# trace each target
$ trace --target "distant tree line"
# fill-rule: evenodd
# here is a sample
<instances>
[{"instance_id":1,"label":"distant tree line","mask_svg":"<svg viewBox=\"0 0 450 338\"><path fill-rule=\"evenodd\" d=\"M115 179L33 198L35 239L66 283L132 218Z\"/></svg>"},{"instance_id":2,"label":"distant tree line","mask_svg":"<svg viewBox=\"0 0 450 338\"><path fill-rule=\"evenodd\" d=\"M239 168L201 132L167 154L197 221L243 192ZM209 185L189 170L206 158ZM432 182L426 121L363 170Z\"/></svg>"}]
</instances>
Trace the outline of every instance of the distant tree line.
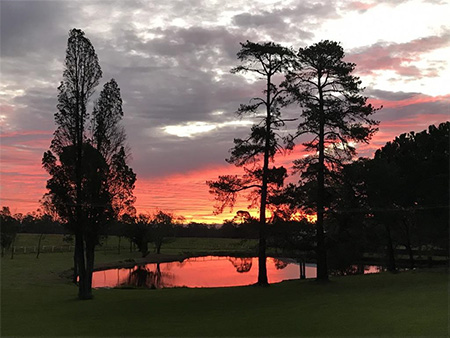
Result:
<instances>
[{"instance_id":1,"label":"distant tree line","mask_svg":"<svg viewBox=\"0 0 450 338\"><path fill-rule=\"evenodd\" d=\"M381 253L385 259L385 264L390 271L396 271L397 267L395 253L397 247L403 247L409 261L408 267L415 268L415 252L439 250L449 253L449 167L450 121L437 126L431 125L427 130L417 133L411 132L400 135L377 151L372 159L360 158L344 165L330 174L325 187L325 219L327 225L325 235L325 246L331 269L344 270L352 265L363 262L365 253ZM290 184L276 195L272 196L271 203L284 210L286 215L300 210L307 213L315 210L317 196L315 192L317 182L305 171L306 179L300 180L299 184ZM309 248L314 248L316 244L313 236L309 235ZM281 237L295 238L279 231ZM306 246L304 240L297 248Z\"/></svg>"}]
</instances>

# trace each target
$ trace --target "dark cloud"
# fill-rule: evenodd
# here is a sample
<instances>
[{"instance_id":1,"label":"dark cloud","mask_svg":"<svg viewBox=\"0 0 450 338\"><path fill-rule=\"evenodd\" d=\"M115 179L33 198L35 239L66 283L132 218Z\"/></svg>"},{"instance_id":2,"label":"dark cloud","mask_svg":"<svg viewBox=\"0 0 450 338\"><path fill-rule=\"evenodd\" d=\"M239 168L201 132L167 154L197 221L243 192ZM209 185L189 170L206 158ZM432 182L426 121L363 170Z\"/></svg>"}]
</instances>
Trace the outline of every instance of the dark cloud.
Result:
<instances>
[{"instance_id":1,"label":"dark cloud","mask_svg":"<svg viewBox=\"0 0 450 338\"><path fill-rule=\"evenodd\" d=\"M77 16L76 8L68 8L69 1L0 1L0 28L1 26L0 52L2 57L24 57L30 54L51 53L56 51L56 47L66 39L67 33L70 27L66 27L68 23L73 22L72 18Z\"/></svg>"},{"instance_id":2,"label":"dark cloud","mask_svg":"<svg viewBox=\"0 0 450 338\"><path fill-rule=\"evenodd\" d=\"M284 6L286 7L277 6L269 10L258 10L253 12L237 14L233 18L233 23L241 28L246 29L246 32L265 41L269 37L277 41L289 41L290 36L295 41L302 40L306 41L311 40L314 36L314 30L321 20L328 18L335 18L339 17L336 11L337 7L334 1L325 1L319 2L303 1L294 6Z\"/></svg>"},{"instance_id":3,"label":"dark cloud","mask_svg":"<svg viewBox=\"0 0 450 338\"><path fill-rule=\"evenodd\" d=\"M244 13L235 15L233 20L236 25L243 27L258 27L263 26L271 28L281 28L286 27L286 23L292 23L299 26L310 25L320 19L334 17L338 17L336 10L336 6L333 1L319 2L303 1L294 6L276 7L269 11L267 10L262 10L251 13Z\"/></svg>"},{"instance_id":4,"label":"dark cloud","mask_svg":"<svg viewBox=\"0 0 450 338\"><path fill-rule=\"evenodd\" d=\"M413 98L414 97L420 94L419 93L401 92L394 92L377 89L369 89L365 91L365 95L369 96L369 97L387 101L400 101Z\"/></svg>"},{"instance_id":5,"label":"dark cloud","mask_svg":"<svg viewBox=\"0 0 450 338\"><path fill-rule=\"evenodd\" d=\"M285 28L286 24L280 16L275 13L264 11L262 13L256 14L244 13L236 15L233 20L236 25L243 27L261 27L259 26L272 27Z\"/></svg>"}]
</instances>

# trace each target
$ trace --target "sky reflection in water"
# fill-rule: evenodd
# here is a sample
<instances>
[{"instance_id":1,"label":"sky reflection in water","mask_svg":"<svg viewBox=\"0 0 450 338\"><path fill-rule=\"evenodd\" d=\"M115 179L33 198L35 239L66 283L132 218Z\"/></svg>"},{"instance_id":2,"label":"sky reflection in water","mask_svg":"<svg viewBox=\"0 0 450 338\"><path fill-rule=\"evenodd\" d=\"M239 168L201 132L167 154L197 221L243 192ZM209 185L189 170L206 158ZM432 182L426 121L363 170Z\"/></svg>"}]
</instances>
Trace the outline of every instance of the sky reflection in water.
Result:
<instances>
[{"instance_id":1,"label":"sky reflection in water","mask_svg":"<svg viewBox=\"0 0 450 338\"><path fill-rule=\"evenodd\" d=\"M128 286L134 286L150 288L191 287L223 287L248 285L256 283L258 271L258 258L221 257L215 256L188 258L182 262L155 263L124 269L113 269L94 272L93 277L93 288ZM267 267L269 283L276 283L285 280L300 278L300 266L292 261L287 261L268 257L267 262ZM316 278L316 268L314 264L306 264L306 278ZM377 272L373 267L366 272Z\"/></svg>"}]
</instances>

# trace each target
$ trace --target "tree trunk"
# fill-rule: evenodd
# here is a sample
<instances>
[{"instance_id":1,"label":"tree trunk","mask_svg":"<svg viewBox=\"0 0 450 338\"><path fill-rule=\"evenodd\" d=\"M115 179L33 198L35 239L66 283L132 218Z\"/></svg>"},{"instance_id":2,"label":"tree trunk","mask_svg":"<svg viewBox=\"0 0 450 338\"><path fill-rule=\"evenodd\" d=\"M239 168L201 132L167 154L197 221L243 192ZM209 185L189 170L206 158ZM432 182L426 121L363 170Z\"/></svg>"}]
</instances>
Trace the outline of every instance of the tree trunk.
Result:
<instances>
[{"instance_id":1,"label":"tree trunk","mask_svg":"<svg viewBox=\"0 0 450 338\"><path fill-rule=\"evenodd\" d=\"M36 259L37 258L38 260L40 253L41 245L41 241L42 239L44 234L40 234L38 242L37 251Z\"/></svg>"},{"instance_id":2,"label":"tree trunk","mask_svg":"<svg viewBox=\"0 0 450 338\"><path fill-rule=\"evenodd\" d=\"M161 242L157 244L156 247L156 253L159 254L160 254L161 250L162 242Z\"/></svg>"},{"instance_id":3,"label":"tree trunk","mask_svg":"<svg viewBox=\"0 0 450 338\"><path fill-rule=\"evenodd\" d=\"M325 245L324 222L324 204L325 182L324 178L325 166L325 143L324 145L325 134L324 130L325 126L324 105L324 102L320 79L322 74L319 72L318 80L319 96L320 105L319 112L320 116L319 145L319 158L317 178L318 187L317 196L317 210L316 233L316 238L317 246L316 250L317 258L317 281L328 281L327 252Z\"/></svg>"},{"instance_id":4,"label":"tree trunk","mask_svg":"<svg viewBox=\"0 0 450 338\"><path fill-rule=\"evenodd\" d=\"M364 274L365 270L364 269L364 264L361 262L359 262L357 266L357 274Z\"/></svg>"},{"instance_id":5,"label":"tree trunk","mask_svg":"<svg viewBox=\"0 0 450 338\"><path fill-rule=\"evenodd\" d=\"M142 256L142 257L146 257L147 256L149 252L148 249L148 242L144 240L139 243L139 251L141 252Z\"/></svg>"},{"instance_id":6,"label":"tree trunk","mask_svg":"<svg viewBox=\"0 0 450 338\"><path fill-rule=\"evenodd\" d=\"M75 250L77 270L79 278L78 289L78 298L81 300L90 299L91 295L86 287L87 283L86 267L85 262L84 237L84 231L82 207L82 169L83 147L84 125L84 118L86 109L85 105L84 94L82 91L83 88L79 88L78 67L77 63L75 70L75 82L76 84L75 94L76 103L75 110L76 154L75 170L76 190L76 217L75 224L76 228L75 233Z\"/></svg>"},{"instance_id":7,"label":"tree trunk","mask_svg":"<svg viewBox=\"0 0 450 338\"><path fill-rule=\"evenodd\" d=\"M305 260L301 259L299 260L300 270L300 278L301 280L306 279L306 264Z\"/></svg>"},{"instance_id":8,"label":"tree trunk","mask_svg":"<svg viewBox=\"0 0 450 338\"><path fill-rule=\"evenodd\" d=\"M13 259L14 257L14 248L15 240L14 238L11 244L11 257L9 258Z\"/></svg>"},{"instance_id":9,"label":"tree trunk","mask_svg":"<svg viewBox=\"0 0 450 338\"><path fill-rule=\"evenodd\" d=\"M155 275L155 282L154 284L156 289L161 288L162 284L162 276L160 267L160 263L157 263Z\"/></svg>"},{"instance_id":10,"label":"tree trunk","mask_svg":"<svg viewBox=\"0 0 450 338\"><path fill-rule=\"evenodd\" d=\"M78 230L75 236L75 244L76 248L75 251L77 262L77 267L79 279L78 286L78 297L80 300L91 299L91 296L89 292L86 287L87 283L87 278L85 260L83 234Z\"/></svg>"},{"instance_id":11,"label":"tree trunk","mask_svg":"<svg viewBox=\"0 0 450 338\"><path fill-rule=\"evenodd\" d=\"M390 227L386 222L385 224L387 239L387 248L388 262L387 267L388 271L392 272L396 272L395 254L393 244L390 228Z\"/></svg>"},{"instance_id":12,"label":"tree trunk","mask_svg":"<svg viewBox=\"0 0 450 338\"><path fill-rule=\"evenodd\" d=\"M257 284L261 286L267 286L268 284L267 272L266 261L266 220L265 213L266 205L267 183L264 192L264 184L263 185L263 191L261 195L260 221L259 232L259 239L258 262L258 279ZM264 182L264 177L262 181Z\"/></svg>"},{"instance_id":13,"label":"tree trunk","mask_svg":"<svg viewBox=\"0 0 450 338\"><path fill-rule=\"evenodd\" d=\"M119 250L121 250L120 245L121 247L121 236L118 236L118 253L119 255L121 251Z\"/></svg>"},{"instance_id":14,"label":"tree trunk","mask_svg":"<svg viewBox=\"0 0 450 338\"><path fill-rule=\"evenodd\" d=\"M73 275L72 282L75 284L77 284L78 273L77 262L78 258L77 257L77 247L75 244L74 248L73 263L74 263L73 268Z\"/></svg>"},{"instance_id":15,"label":"tree trunk","mask_svg":"<svg viewBox=\"0 0 450 338\"><path fill-rule=\"evenodd\" d=\"M86 294L90 297L85 299L92 299L92 278L94 267L95 245L93 242L87 240L86 245L86 282L85 280Z\"/></svg>"},{"instance_id":16,"label":"tree trunk","mask_svg":"<svg viewBox=\"0 0 450 338\"><path fill-rule=\"evenodd\" d=\"M415 263L413 255L412 245L411 244L410 231L409 227L408 222L404 217L402 221L403 222L405 231L406 242L405 245L408 252L410 264L410 268L413 269L415 268Z\"/></svg>"},{"instance_id":17,"label":"tree trunk","mask_svg":"<svg viewBox=\"0 0 450 338\"><path fill-rule=\"evenodd\" d=\"M268 177L269 157L271 122L271 114L270 95L271 79L270 74L267 78L266 109L266 135L264 151L263 166L262 185L261 190L260 213L259 239L258 262L258 278L257 285L264 286L269 286L267 275L266 256L266 215L267 195Z\"/></svg>"}]
</instances>

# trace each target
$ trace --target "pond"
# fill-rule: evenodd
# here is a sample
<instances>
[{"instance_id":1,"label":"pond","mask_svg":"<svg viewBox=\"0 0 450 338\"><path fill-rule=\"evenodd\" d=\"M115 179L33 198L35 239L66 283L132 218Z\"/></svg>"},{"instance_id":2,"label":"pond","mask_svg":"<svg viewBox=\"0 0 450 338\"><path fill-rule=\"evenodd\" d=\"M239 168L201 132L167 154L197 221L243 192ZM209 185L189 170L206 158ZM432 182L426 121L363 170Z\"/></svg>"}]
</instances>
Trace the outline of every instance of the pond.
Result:
<instances>
[{"instance_id":1,"label":"pond","mask_svg":"<svg viewBox=\"0 0 450 338\"><path fill-rule=\"evenodd\" d=\"M210 256L188 258L181 262L154 263L126 268L97 271L93 274L93 288L134 286L154 289L159 288L186 287L194 288L211 287L225 287L250 285L256 283L258 272L258 261L257 257L249 258ZM269 283L273 283L300 278L300 265L293 260L278 259L269 257L267 261L267 268ZM316 265L306 263L306 278L316 278ZM379 271L379 267L371 266L366 266L363 273L375 273Z\"/></svg>"}]
</instances>

